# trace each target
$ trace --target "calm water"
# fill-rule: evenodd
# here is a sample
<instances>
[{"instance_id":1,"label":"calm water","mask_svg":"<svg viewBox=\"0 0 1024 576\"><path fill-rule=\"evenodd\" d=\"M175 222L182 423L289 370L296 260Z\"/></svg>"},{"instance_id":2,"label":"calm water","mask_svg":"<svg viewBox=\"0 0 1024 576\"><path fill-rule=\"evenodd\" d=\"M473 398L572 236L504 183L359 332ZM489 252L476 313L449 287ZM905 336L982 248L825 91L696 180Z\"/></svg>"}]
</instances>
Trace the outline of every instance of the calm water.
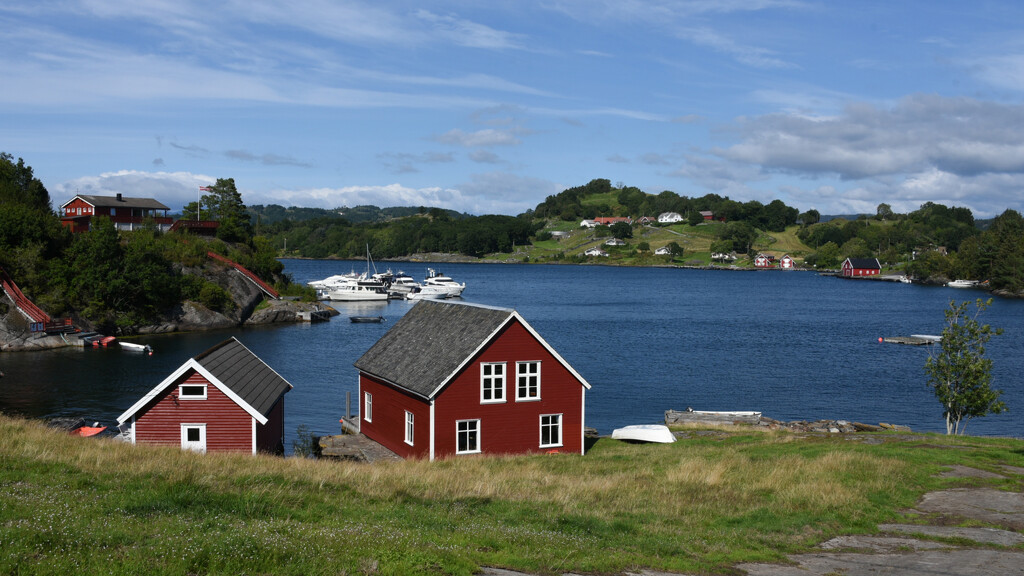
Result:
<instances>
[{"instance_id":1,"label":"calm water","mask_svg":"<svg viewBox=\"0 0 1024 576\"><path fill-rule=\"evenodd\" d=\"M758 410L773 418L785 420L830 418L905 424L919 431L945 432L940 406L927 385L923 369L927 348L877 343L880 336L939 334L948 300L975 298L983 293L885 282L847 281L801 272L738 272L579 266L445 264L434 266L468 285L464 301L516 308L553 347L593 385L587 399L587 424L606 434L620 425L659 422L665 409ZM286 444L289 448L300 423L321 434L338 432L347 391L356 396L357 374L351 364L413 305L405 301L385 303L333 303L343 315L328 323L287 325L209 333L145 337L135 340L155 347L154 356L100 349L69 349L41 352L0 354L0 411L35 417L78 416L108 424L186 360L233 334L295 386L286 398ZM994 361L994 385L1002 390L1010 412L971 421L968 433L1021 437L1024 409L1024 301L996 300L983 319L1006 332L990 342L989 355ZM286 270L300 283L363 267L359 262L285 260ZM383 315L384 324L350 324L349 314ZM421 279L427 265L404 263L401 268Z\"/></svg>"}]
</instances>

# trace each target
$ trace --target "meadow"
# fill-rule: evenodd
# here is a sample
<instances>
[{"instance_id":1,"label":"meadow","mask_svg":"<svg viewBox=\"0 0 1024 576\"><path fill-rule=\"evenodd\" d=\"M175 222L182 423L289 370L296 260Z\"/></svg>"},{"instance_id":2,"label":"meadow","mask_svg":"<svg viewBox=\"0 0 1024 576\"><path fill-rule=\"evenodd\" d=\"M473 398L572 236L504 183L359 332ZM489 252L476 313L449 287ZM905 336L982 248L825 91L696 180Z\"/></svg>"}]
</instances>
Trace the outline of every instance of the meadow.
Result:
<instances>
[{"instance_id":1,"label":"meadow","mask_svg":"<svg viewBox=\"0 0 1024 576\"><path fill-rule=\"evenodd\" d=\"M483 565L540 573L615 572L644 569L726 574L735 562L779 562L836 535L874 532L878 523L892 521L927 491L966 481L936 477L945 465L960 464L990 470L999 465L1024 466L1024 440L911 434L806 435L744 428L689 430L673 445L639 445L602 438L593 442L585 456L561 455L462 458L436 462L415 461L375 464L245 455L195 454L172 448L134 446L110 440L75 438L30 421L0 415L0 572L10 574L144 573L149 574L471 574ZM966 480L1019 491L1007 480Z\"/></svg>"}]
</instances>

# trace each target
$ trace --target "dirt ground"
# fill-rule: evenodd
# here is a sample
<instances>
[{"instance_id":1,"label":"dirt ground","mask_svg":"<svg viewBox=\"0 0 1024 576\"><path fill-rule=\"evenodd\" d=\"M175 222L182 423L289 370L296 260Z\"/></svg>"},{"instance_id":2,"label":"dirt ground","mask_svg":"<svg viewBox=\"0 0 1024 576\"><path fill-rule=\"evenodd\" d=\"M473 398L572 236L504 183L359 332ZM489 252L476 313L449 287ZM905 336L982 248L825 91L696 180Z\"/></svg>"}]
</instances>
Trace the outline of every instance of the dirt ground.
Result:
<instances>
[{"instance_id":1,"label":"dirt ground","mask_svg":"<svg viewBox=\"0 0 1024 576\"><path fill-rule=\"evenodd\" d=\"M820 552L789 556L790 564L740 564L735 567L737 573L749 576L872 576L889 575L912 576L1024 576L1024 505L1024 494L984 488L955 488L926 494L914 509L906 511L908 516L927 518L930 524L889 524L879 526L880 535L841 536L820 544ZM1001 474L955 465L942 475L949 477L970 478L1006 477L1024 479L1024 468L1004 466ZM483 576L528 576L518 572L496 569L483 569ZM687 576L660 572L643 571L636 576ZM988 527L961 527L971 523Z\"/></svg>"}]
</instances>

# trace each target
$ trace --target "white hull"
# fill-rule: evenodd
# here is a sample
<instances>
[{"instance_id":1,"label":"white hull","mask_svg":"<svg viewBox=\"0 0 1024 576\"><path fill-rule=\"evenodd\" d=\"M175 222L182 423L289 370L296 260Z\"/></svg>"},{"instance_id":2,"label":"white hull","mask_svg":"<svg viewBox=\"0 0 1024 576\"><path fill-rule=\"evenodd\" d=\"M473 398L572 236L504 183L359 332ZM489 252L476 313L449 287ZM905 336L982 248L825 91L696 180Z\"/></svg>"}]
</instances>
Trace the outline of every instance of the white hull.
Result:
<instances>
[{"instance_id":1,"label":"white hull","mask_svg":"<svg viewBox=\"0 0 1024 576\"><path fill-rule=\"evenodd\" d=\"M411 300L426 299L444 299L450 297L447 289L440 287L427 285L420 288L415 291L406 294L406 298Z\"/></svg>"},{"instance_id":2,"label":"white hull","mask_svg":"<svg viewBox=\"0 0 1024 576\"><path fill-rule=\"evenodd\" d=\"M955 280L948 283L947 284L948 287L957 288L972 288L977 287L979 281L971 280Z\"/></svg>"},{"instance_id":3,"label":"white hull","mask_svg":"<svg viewBox=\"0 0 1024 576\"><path fill-rule=\"evenodd\" d=\"M676 441L675 437L666 425L632 425L613 430L612 437L614 439L643 442L666 443L671 443Z\"/></svg>"}]
</instances>

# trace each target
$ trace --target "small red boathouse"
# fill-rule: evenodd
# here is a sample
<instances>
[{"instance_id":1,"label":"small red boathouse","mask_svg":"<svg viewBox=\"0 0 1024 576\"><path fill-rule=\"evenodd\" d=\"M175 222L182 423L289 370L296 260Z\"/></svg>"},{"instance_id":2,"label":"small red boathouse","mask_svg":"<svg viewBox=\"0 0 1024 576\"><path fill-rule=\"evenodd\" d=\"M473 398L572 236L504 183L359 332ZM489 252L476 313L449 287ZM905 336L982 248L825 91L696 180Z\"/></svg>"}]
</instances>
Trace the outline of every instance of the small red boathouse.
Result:
<instances>
[{"instance_id":1,"label":"small red boathouse","mask_svg":"<svg viewBox=\"0 0 1024 576\"><path fill-rule=\"evenodd\" d=\"M236 339L232 337L189 360L117 418L122 430L127 422L131 442L170 445L198 451L232 451L281 453L284 445L284 396L293 386Z\"/></svg>"},{"instance_id":2,"label":"small red boathouse","mask_svg":"<svg viewBox=\"0 0 1024 576\"><path fill-rule=\"evenodd\" d=\"M361 407L359 422L360 432L403 457L432 459L477 454L496 454L557 452L583 454L585 395L590 386L515 310L471 304L421 300L357 361Z\"/></svg>"}]
</instances>

